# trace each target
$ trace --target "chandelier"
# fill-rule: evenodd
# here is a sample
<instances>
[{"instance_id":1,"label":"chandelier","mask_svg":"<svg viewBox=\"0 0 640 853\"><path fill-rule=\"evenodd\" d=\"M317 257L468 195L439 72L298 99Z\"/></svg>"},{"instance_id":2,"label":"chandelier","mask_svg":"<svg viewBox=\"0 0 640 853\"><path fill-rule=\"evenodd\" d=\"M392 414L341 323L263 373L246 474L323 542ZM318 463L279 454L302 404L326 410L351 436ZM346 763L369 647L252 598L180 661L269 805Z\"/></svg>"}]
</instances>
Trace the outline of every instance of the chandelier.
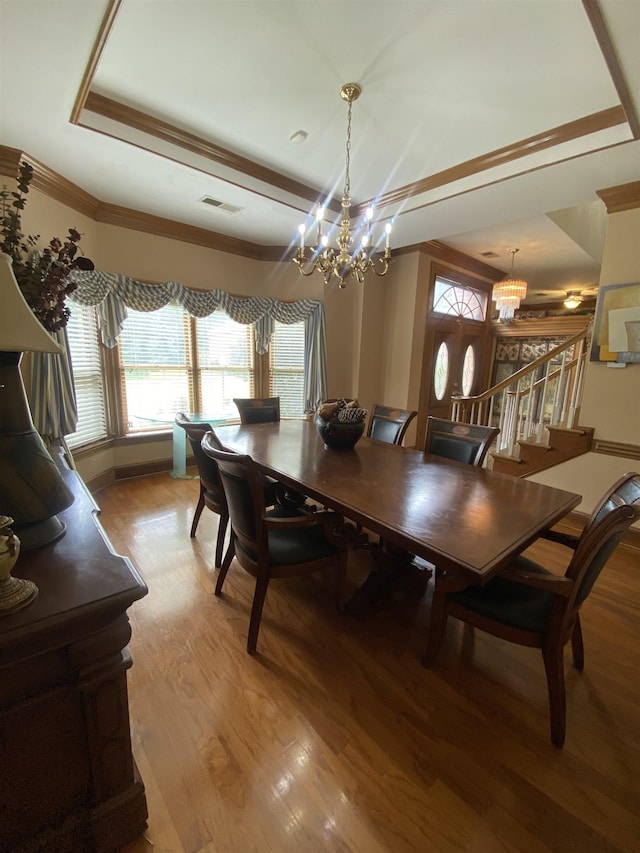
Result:
<instances>
[{"instance_id":1,"label":"chandelier","mask_svg":"<svg viewBox=\"0 0 640 853\"><path fill-rule=\"evenodd\" d=\"M567 291L566 296L563 302L564 305L567 309L572 310L578 308L581 303L582 303L583 299L581 295L581 291Z\"/></svg>"},{"instance_id":2,"label":"chandelier","mask_svg":"<svg viewBox=\"0 0 640 853\"><path fill-rule=\"evenodd\" d=\"M509 276L493 286L492 296L492 300L496 302L496 306L499 311L499 319L505 323L513 319L515 310L519 308L521 300L525 298L527 291L527 285L525 281L518 279L514 279L513 274L514 256L520 250L516 249L510 249L512 255L511 270Z\"/></svg>"},{"instance_id":3,"label":"chandelier","mask_svg":"<svg viewBox=\"0 0 640 853\"><path fill-rule=\"evenodd\" d=\"M356 237L352 230L350 211L351 204L350 189L350 173L351 125L352 103L361 95L361 87L355 83L343 84L340 90L340 97L348 103L344 194L341 202L342 214L339 234L337 238L338 249L330 248L328 236L322 233L322 226L325 213L325 206L319 206L316 212L316 244L314 248L305 248L305 224L299 226L299 248L293 259L302 275L309 276L318 271L324 278L325 285L334 276L339 280L338 288L344 288L349 277L355 278L358 282L363 283L366 272L371 271L378 276L384 276L388 271L391 259L390 248L391 223L385 226L386 240L384 254L375 259L374 254L376 248L372 239L371 221L373 217L373 207L368 208L359 230L363 232L358 247L352 249L352 244L356 244Z\"/></svg>"}]
</instances>

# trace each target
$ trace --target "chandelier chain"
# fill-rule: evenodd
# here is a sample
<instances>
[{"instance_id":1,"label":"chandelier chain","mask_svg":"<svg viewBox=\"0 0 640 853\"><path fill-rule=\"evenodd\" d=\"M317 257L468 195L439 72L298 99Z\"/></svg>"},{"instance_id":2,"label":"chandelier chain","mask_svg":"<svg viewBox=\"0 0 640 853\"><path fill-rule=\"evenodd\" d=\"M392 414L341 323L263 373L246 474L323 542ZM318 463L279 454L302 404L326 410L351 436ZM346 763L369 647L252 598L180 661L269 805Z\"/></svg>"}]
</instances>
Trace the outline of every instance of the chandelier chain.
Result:
<instances>
[{"instance_id":1,"label":"chandelier chain","mask_svg":"<svg viewBox=\"0 0 640 853\"><path fill-rule=\"evenodd\" d=\"M347 130L346 147L345 170L345 183L344 192L345 198L350 198L350 162L351 140L351 126L352 104L351 99L348 104Z\"/></svg>"}]
</instances>

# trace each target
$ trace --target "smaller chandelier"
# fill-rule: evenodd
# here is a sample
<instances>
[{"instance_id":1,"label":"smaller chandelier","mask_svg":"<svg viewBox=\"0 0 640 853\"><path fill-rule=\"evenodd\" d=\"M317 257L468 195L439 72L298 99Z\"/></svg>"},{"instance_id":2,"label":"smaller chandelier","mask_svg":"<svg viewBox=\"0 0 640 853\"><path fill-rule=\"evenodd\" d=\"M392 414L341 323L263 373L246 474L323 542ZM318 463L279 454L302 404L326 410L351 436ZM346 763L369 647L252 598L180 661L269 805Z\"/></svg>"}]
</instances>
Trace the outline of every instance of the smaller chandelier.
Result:
<instances>
[{"instance_id":1,"label":"smaller chandelier","mask_svg":"<svg viewBox=\"0 0 640 853\"><path fill-rule=\"evenodd\" d=\"M566 296L563 302L564 306L569 310L573 310L579 307L583 300L581 295L581 291L567 291Z\"/></svg>"},{"instance_id":2,"label":"smaller chandelier","mask_svg":"<svg viewBox=\"0 0 640 853\"><path fill-rule=\"evenodd\" d=\"M515 311L520 305L521 300L525 298L527 291L527 283L519 279L514 279L513 274L514 256L520 250L516 249L510 249L512 256L511 271L508 277L493 286L492 296L492 300L496 302L496 306L499 311L499 319L505 323L513 319Z\"/></svg>"},{"instance_id":3,"label":"smaller chandelier","mask_svg":"<svg viewBox=\"0 0 640 853\"><path fill-rule=\"evenodd\" d=\"M355 83L343 84L340 90L340 97L348 103L345 173L345 182L342 203L342 215L339 234L337 238L338 250L328 246L328 235L322 233L322 225L326 207L320 206L316 212L316 244L314 248L305 248L305 236L306 228L303 223L298 227L300 241L297 253L293 258L302 276L310 276L317 270L324 278L326 285L334 275L339 280L338 288L344 288L349 277L355 278L358 282L363 283L366 272L371 271L378 276L384 276L388 271L391 259L390 248L391 223L385 226L386 237L384 255L374 258L375 246L372 239L371 221L373 217L373 207L368 207L361 228L363 232L358 248L351 249L356 240L352 231L350 212L351 203L350 190L350 173L351 123L352 104L361 94L361 87Z\"/></svg>"}]
</instances>

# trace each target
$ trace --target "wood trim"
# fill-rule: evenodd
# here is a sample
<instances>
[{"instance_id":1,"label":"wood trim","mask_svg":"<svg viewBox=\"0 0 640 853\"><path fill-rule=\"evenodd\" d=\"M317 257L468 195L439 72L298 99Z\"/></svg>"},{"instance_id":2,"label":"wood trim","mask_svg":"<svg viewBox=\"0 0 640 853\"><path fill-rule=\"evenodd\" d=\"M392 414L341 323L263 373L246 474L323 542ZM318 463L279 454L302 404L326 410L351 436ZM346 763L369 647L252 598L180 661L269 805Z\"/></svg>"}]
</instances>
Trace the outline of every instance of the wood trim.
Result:
<instances>
[{"instance_id":1,"label":"wood trim","mask_svg":"<svg viewBox=\"0 0 640 853\"><path fill-rule=\"evenodd\" d=\"M417 246L407 247L411 251L418 250L445 264L460 267L472 274L493 282L501 280L504 276L504 272L439 241L434 240L422 243ZM406 249L394 250L394 254L404 253ZM472 282L470 286L476 286L477 282Z\"/></svg>"},{"instance_id":2,"label":"wood trim","mask_svg":"<svg viewBox=\"0 0 640 853\"><path fill-rule=\"evenodd\" d=\"M627 119L630 129L635 139L640 138L640 120L636 111L635 106L613 43L611 36L598 0L582 0L583 7L593 31L606 64Z\"/></svg>"},{"instance_id":3,"label":"wood trim","mask_svg":"<svg viewBox=\"0 0 640 853\"><path fill-rule=\"evenodd\" d=\"M201 246L258 260L271 260L271 253L275 254L277 259L281 259L283 250L278 247L262 247L257 244L194 226L188 225L115 205L99 203L95 213L96 221Z\"/></svg>"},{"instance_id":4,"label":"wood trim","mask_svg":"<svg viewBox=\"0 0 640 853\"><path fill-rule=\"evenodd\" d=\"M561 529L580 535L585 527L590 515L574 510L562 519L555 527ZM640 528L634 527L630 527L623 537L621 543L628 547L640 550Z\"/></svg>"},{"instance_id":5,"label":"wood trim","mask_svg":"<svg viewBox=\"0 0 640 853\"><path fill-rule=\"evenodd\" d=\"M624 457L636 460L640 460L640 445L617 442L605 439L598 439L594 438L593 443L591 448L591 452L604 454L613 456Z\"/></svg>"},{"instance_id":6,"label":"wood trim","mask_svg":"<svg viewBox=\"0 0 640 853\"><path fill-rule=\"evenodd\" d=\"M121 6L123 0L109 0L95 41L79 87L69 120L71 124L77 124L82 110L85 106L98 64L105 48Z\"/></svg>"},{"instance_id":7,"label":"wood trim","mask_svg":"<svg viewBox=\"0 0 640 853\"><path fill-rule=\"evenodd\" d=\"M615 106L565 124L464 162L418 181L390 191L376 199L377 210L387 205L405 201L410 198L436 188L502 165L558 145L625 123L627 119L624 109L620 106Z\"/></svg>"},{"instance_id":8,"label":"wood trim","mask_svg":"<svg viewBox=\"0 0 640 853\"><path fill-rule=\"evenodd\" d=\"M352 205L352 215L356 217L362 214L373 201L379 211L388 205L406 201L411 197L555 146L625 123L627 119L623 107L616 106L557 127L472 159L415 182L393 190L376 198ZM321 192L214 144L196 135L135 109L90 91L85 104L86 109L101 116L145 133L249 176L315 204L323 197ZM333 199L326 206L338 213L342 210L339 201Z\"/></svg>"},{"instance_id":9,"label":"wood trim","mask_svg":"<svg viewBox=\"0 0 640 853\"><path fill-rule=\"evenodd\" d=\"M95 219L99 203L97 199L24 151L16 149L0 146L0 171L16 178L20 162L25 160L35 169L30 187L41 191L46 195L60 202L86 216Z\"/></svg>"},{"instance_id":10,"label":"wood trim","mask_svg":"<svg viewBox=\"0 0 640 853\"><path fill-rule=\"evenodd\" d=\"M634 209L640 208L640 181L633 182L604 189L596 191L596 195L604 202L608 214Z\"/></svg>"},{"instance_id":11,"label":"wood trim","mask_svg":"<svg viewBox=\"0 0 640 853\"><path fill-rule=\"evenodd\" d=\"M196 135L155 117L90 91L84 106L86 110L123 125L157 138L209 160L278 188L314 204L324 198L323 193L319 190L292 179L276 171L261 165L230 150L214 144ZM341 204L336 200L332 200L326 204L338 214L341 210Z\"/></svg>"},{"instance_id":12,"label":"wood trim","mask_svg":"<svg viewBox=\"0 0 640 853\"><path fill-rule=\"evenodd\" d=\"M530 319L514 320L507 324L503 324L496 320L491 321L492 332L497 337L516 337L565 335L572 336L586 328L593 319L593 315L572 315Z\"/></svg>"}]
</instances>

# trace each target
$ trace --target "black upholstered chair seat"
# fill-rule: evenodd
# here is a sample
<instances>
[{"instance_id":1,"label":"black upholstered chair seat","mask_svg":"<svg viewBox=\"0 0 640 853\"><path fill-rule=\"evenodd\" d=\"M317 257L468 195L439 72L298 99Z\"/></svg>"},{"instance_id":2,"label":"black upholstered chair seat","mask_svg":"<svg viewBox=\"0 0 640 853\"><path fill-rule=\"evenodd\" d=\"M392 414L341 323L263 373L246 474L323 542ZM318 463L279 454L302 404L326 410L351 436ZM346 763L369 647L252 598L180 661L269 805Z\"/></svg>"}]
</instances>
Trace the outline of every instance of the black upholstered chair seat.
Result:
<instances>
[{"instance_id":1,"label":"black upholstered chair seat","mask_svg":"<svg viewBox=\"0 0 640 853\"><path fill-rule=\"evenodd\" d=\"M457 592L449 592L449 602L460 605L485 617L517 629L538 633L544 632L556 598L553 593L511 581L503 574L481 587L469 587ZM551 576L550 572L523 556L516 558L508 568L535 574Z\"/></svg>"}]
</instances>

